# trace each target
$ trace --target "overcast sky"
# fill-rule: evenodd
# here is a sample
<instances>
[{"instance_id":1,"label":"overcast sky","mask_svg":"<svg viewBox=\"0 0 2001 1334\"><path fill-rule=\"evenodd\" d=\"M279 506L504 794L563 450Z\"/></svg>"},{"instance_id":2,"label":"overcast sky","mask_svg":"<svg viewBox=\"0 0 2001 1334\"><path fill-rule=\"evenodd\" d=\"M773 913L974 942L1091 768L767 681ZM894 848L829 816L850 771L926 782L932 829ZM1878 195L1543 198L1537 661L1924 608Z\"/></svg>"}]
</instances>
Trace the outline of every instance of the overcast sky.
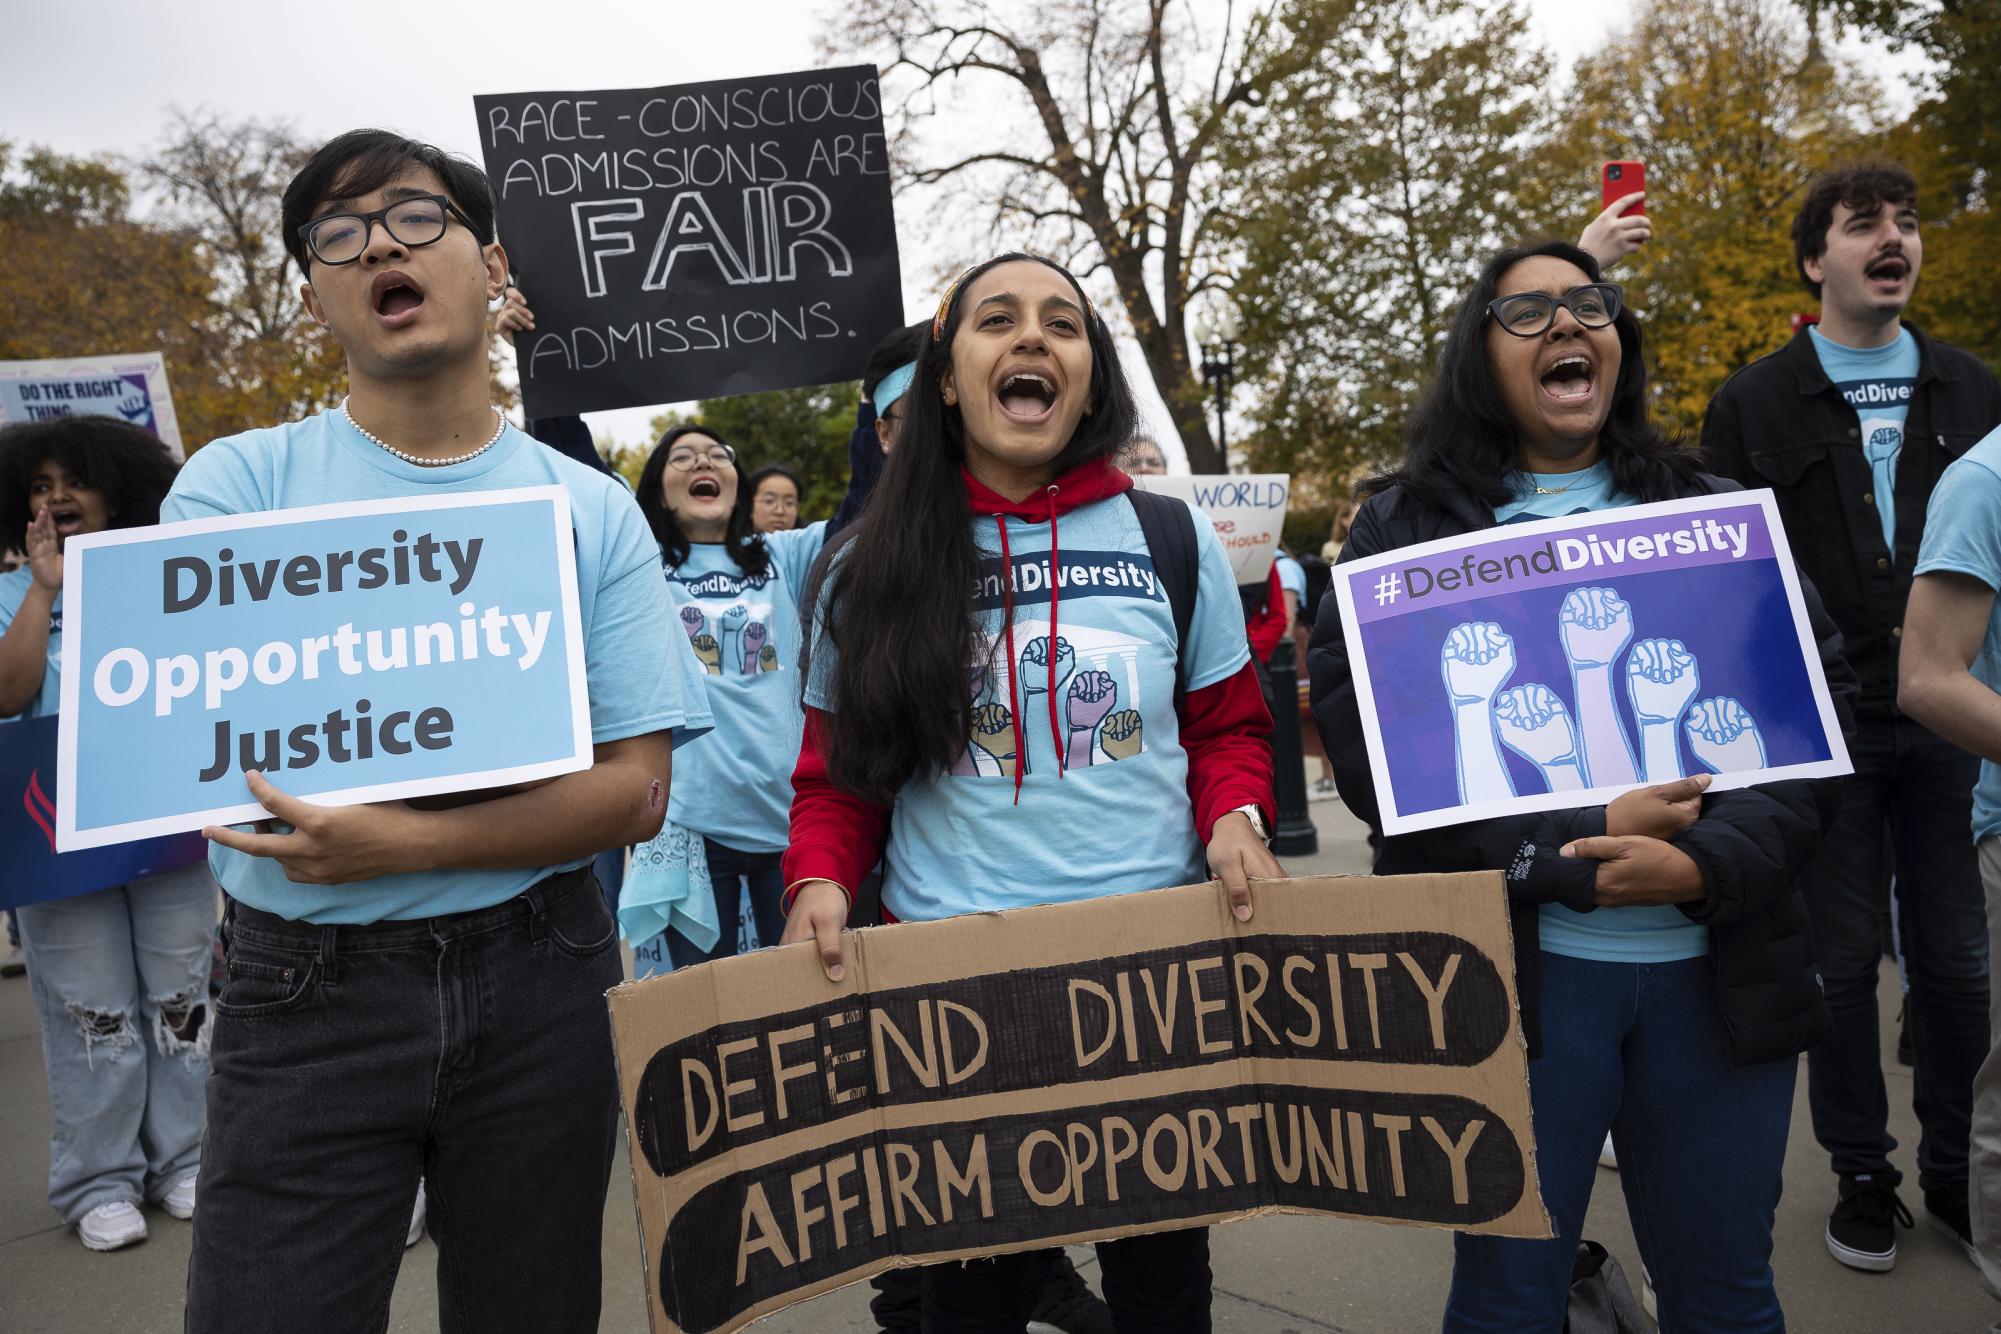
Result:
<instances>
[{"instance_id":1,"label":"overcast sky","mask_svg":"<svg viewBox=\"0 0 2001 1334\"><path fill-rule=\"evenodd\" d=\"M23 0L10 6L8 75L0 81L0 137L74 154L136 153L160 138L170 106L204 107L224 116L290 119L307 138L325 137L360 124L382 124L480 159L472 99L475 93L652 86L808 68L820 61L816 46L826 0L539 0L488 0L480 5L363 0L298 7L261 0L200 0L193 4L142 0ZM1629 0L1529 0L1540 38L1567 60L1594 47L1629 11ZM931 306L930 275L940 262L905 235L906 305L914 319ZM652 409L591 415L593 427L628 444L641 441ZM1163 431L1167 420L1137 364L1133 367Z\"/></svg>"}]
</instances>

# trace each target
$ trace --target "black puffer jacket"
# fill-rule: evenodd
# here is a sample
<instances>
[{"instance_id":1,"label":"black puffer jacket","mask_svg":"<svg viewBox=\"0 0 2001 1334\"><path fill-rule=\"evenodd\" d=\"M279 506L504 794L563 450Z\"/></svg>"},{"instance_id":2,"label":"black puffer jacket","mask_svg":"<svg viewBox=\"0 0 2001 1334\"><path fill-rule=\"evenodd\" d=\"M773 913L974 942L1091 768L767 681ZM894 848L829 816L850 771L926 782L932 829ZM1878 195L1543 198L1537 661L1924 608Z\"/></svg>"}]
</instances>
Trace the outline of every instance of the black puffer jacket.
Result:
<instances>
[{"instance_id":1,"label":"black puffer jacket","mask_svg":"<svg viewBox=\"0 0 2001 1334\"><path fill-rule=\"evenodd\" d=\"M1840 779L1780 782L1707 795L1698 821L1673 841L1701 868L1707 891L1704 900L1679 906L1691 920L1709 926L1718 1002L1733 1066L1797 1055L1827 1031L1830 1023L1813 960L1804 904L1795 883L1838 809ZM1375 871L1382 875L1499 869L1507 871L1523 1023L1532 1055L1539 1051L1539 906L1550 901L1591 912L1597 863L1557 855L1565 842L1605 834L1605 807L1597 806L1474 822L1381 840ZM1312 707L1344 803L1380 835L1381 824L1336 597L1323 598L1308 651ZM1494 526L1490 507L1472 495L1453 496L1445 508L1394 487L1362 505L1339 563ZM1856 679L1842 658L1838 633L1809 582L1801 584L1833 699L1845 731L1851 731ZM1686 485L1684 497L1740 490L1734 482L1703 475Z\"/></svg>"}]
</instances>

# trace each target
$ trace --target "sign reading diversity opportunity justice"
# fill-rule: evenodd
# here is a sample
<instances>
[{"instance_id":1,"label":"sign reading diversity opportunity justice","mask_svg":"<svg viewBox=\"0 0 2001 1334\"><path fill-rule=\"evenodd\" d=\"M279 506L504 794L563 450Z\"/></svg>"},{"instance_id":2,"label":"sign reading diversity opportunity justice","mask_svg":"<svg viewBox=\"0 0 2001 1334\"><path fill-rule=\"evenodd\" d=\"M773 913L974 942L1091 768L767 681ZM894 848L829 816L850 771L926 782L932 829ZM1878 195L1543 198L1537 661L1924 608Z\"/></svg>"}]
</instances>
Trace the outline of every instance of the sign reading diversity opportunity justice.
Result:
<instances>
[{"instance_id":1,"label":"sign reading diversity opportunity justice","mask_svg":"<svg viewBox=\"0 0 2001 1334\"><path fill-rule=\"evenodd\" d=\"M902 323L902 295L877 73L858 66L661 88L491 95L474 98L485 164L499 198L499 229L537 323L516 341L522 392L531 416L544 416L852 380L877 340Z\"/></svg>"},{"instance_id":2,"label":"sign reading diversity opportunity justice","mask_svg":"<svg viewBox=\"0 0 2001 1334\"><path fill-rule=\"evenodd\" d=\"M827 982L810 942L720 961L615 988L611 1008L655 1332L733 1330L787 1305L900 1264L929 1263L1222 1221L1270 1211L1310 1212L1522 1237L1550 1235L1537 1184L1503 880L1489 874L1258 882L1253 922L1237 923L1215 884L845 933L846 979Z\"/></svg>"},{"instance_id":3,"label":"sign reading diversity opportunity justice","mask_svg":"<svg viewBox=\"0 0 2001 1334\"><path fill-rule=\"evenodd\" d=\"M1385 832L1396 834L1502 815L1604 803L1635 786L1711 772L1714 791L1783 779L1839 776L1852 771L1790 552L1769 491L1737 492L1502 526L1335 566L1334 580Z\"/></svg>"},{"instance_id":4,"label":"sign reading diversity opportunity justice","mask_svg":"<svg viewBox=\"0 0 2001 1334\"><path fill-rule=\"evenodd\" d=\"M560 485L432 497L359 502L188 521L70 538L66 548L57 844L63 851L265 817L243 775L254 768L291 795L331 805L406 798L529 781L589 767L591 740L569 502Z\"/></svg>"}]
</instances>

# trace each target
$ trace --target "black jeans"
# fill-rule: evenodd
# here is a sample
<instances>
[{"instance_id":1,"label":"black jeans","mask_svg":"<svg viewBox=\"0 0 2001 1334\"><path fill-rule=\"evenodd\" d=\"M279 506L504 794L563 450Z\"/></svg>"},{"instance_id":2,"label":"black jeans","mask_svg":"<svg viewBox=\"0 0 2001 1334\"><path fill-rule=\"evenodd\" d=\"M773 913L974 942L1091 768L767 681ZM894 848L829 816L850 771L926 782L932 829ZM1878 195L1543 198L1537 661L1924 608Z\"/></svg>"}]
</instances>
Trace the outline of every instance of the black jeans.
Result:
<instances>
[{"instance_id":1,"label":"black jeans","mask_svg":"<svg viewBox=\"0 0 2001 1334\"><path fill-rule=\"evenodd\" d=\"M784 931L782 853L758 853L734 849L705 837L705 854L717 904L720 933L714 948L702 952L675 930L668 931L668 948L675 968L732 956L737 953L741 918L742 881L748 879L755 924L761 946L777 945Z\"/></svg>"},{"instance_id":2,"label":"black jeans","mask_svg":"<svg viewBox=\"0 0 2001 1334\"><path fill-rule=\"evenodd\" d=\"M1206 1334L1211 1328L1212 1281L1207 1228L1192 1228L1096 1242L1104 1297L1119 1334ZM1020 1334L1045 1286L1048 1268L1060 1251L1040 1250L923 1268L922 1334Z\"/></svg>"},{"instance_id":3,"label":"black jeans","mask_svg":"<svg viewBox=\"0 0 2001 1334\"><path fill-rule=\"evenodd\" d=\"M1971 834L1971 798L1979 761L1908 718L1877 716L1861 719L1850 751L1856 772L1844 782L1841 815L1824 837L1816 860L1802 878L1832 1031L1809 1051L1809 1102L1816 1136L1840 1175L1872 1174L1900 1182L1888 1159L1897 1144L1888 1132L1877 998L1886 831L1894 854L1899 929L1909 981L1909 1020L1915 1048L1914 1106L1921 1128L1918 1163L1922 1188L1967 1181L1972 1080L1989 1046L1986 906Z\"/></svg>"},{"instance_id":4,"label":"black jeans","mask_svg":"<svg viewBox=\"0 0 2001 1334\"><path fill-rule=\"evenodd\" d=\"M228 961L229 980L216 1003L199 1203L194 1222L184 1327L191 1334L307 1330L320 1334L383 1331L420 1176L427 1185L429 1227L438 1244L439 1329L447 1334L587 1334L598 1327L602 1220L617 1131L618 1103L605 991L622 980L615 928L587 867L551 877L504 904L460 915L357 926L309 926L237 904Z\"/></svg>"}]
</instances>

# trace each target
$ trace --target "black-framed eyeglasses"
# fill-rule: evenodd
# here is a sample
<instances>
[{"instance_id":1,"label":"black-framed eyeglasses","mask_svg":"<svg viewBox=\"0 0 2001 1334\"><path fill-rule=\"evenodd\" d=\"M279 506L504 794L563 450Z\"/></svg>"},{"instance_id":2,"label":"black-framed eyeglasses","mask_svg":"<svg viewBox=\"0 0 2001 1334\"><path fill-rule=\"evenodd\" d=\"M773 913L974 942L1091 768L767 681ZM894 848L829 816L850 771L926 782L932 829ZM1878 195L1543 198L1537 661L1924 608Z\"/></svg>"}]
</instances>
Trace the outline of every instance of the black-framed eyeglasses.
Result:
<instances>
[{"instance_id":1,"label":"black-framed eyeglasses","mask_svg":"<svg viewBox=\"0 0 2001 1334\"><path fill-rule=\"evenodd\" d=\"M372 212L332 214L304 224L297 231L314 257L325 265L338 266L356 262L365 251L375 222L381 222L394 240L409 249L433 244L444 236L449 217L455 217L469 230L477 231L465 214L444 195L426 194L407 197Z\"/></svg>"},{"instance_id":2,"label":"black-framed eyeglasses","mask_svg":"<svg viewBox=\"0 0 2001 1334\"><path fill-rule=\"evenodd\" d=\"M1622 292L1619 286L1607 282L1578 286L1558 297L1539 292L1520 293L1499 298L1489 303L1488 312L1505 332L1524 338L1539 336L1551 328L1558 307L1568 309L1579 324L1587 328L1601 328L1613 323L1622 308Z\"/></svg>"},{"instance_id":3,"label":"black-framed eyeglasses","mask_svg":"<svg viewBox=\"0 0 2001 1334\"><path fill-rule=\"evenodd\" d=\"M666 460L668 465L678 471L686 472L691 471L704 459L714 468L720 470L734 463L736 456L733 447L726 444L717 443L704 450L698 450L692 447L677 447L670 452Z\"/></svg>"}]
</instances>

